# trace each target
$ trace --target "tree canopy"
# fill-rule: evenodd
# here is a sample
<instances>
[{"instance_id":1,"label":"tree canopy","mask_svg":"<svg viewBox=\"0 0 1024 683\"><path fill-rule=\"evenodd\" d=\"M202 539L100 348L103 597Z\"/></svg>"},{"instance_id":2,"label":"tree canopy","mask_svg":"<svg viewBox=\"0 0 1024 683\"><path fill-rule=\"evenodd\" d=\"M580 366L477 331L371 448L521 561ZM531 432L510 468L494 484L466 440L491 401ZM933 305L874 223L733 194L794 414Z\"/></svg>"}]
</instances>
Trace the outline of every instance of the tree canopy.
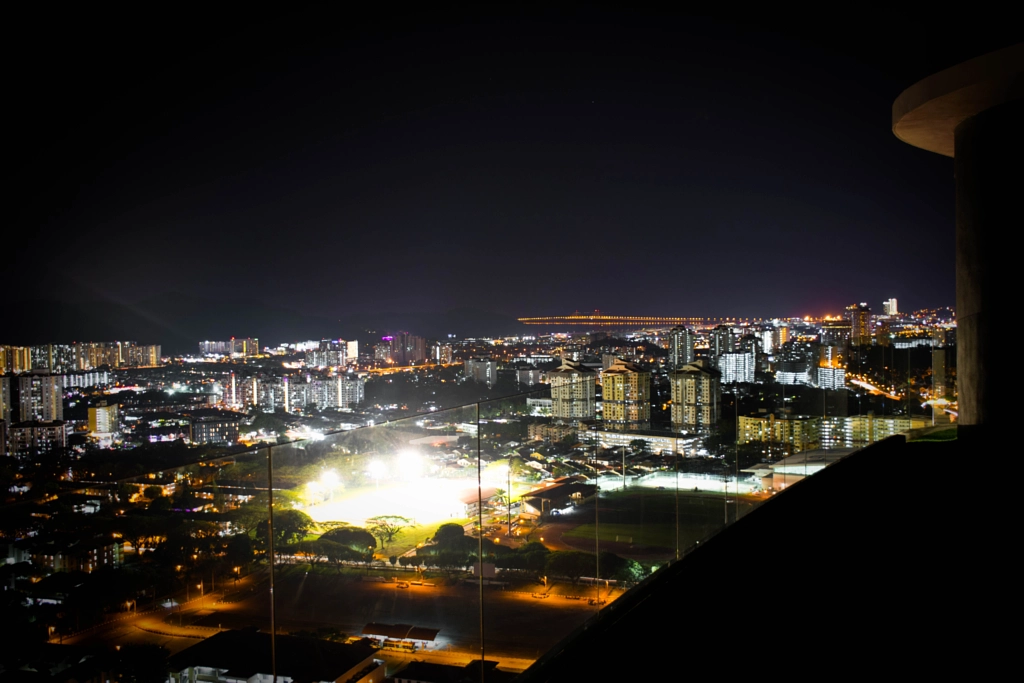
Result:
<instances>
[{"instance_id":1,"label":"tree canopy","mask_svg":"<svg viewBox=\"0 0 1024 683\"><path fill-rule=\"evenodd\" d=\"M313 520L305 513L298 510L285 509L283 510L275 511L273 516L274 540L275 545L284 545L303 539L314 526ZM261 520L256 527L256 545L261 550L265 550L268 536L269 525L267 520Z\"/></svg>"},{"instance_id":2,"label":"tree canopy","mask_svg":"<svg viewBox=\"0 0 1024 683\"><path fill-rule=\"evenodd\" d=\"M382 549L386 547L388 543L392 542L406 528L414 526L413 521L405 517L390 515L383 515L370 518L366 522L368 531L376 538L380 541Z\"/></svg>"},{"instance_id":3,"label":"tree canopy","mask_svg":"<svg viewBox=\"0 0 1024 683\"><path fill-rule=\"evenodd\" d=\"M346 526L332 529L322 534L319 540L332 542L359 553L361 557L376 547L377 543L375 536L365 529L358 527Z\"/></svg>"},{"instance_id":4,"label":"tree canopy","mask_svg":"<svg viewBox=\"0 0 1024 683\"><path fill-rule=\"evenodd\" d=\"M546 561L546 569L549 574L563 576L571 581L574 585L578 583L581 577L585 574L593 575L595 571L595 556L581 551L558 551L550 553Z\"/></svg>"},{"instance_id":5,"label":"tree canopy","mask_svg":"<svg viewBox=\"0 0 1024 683\"><path fill-rule=\"evenodd\" d=\"M465 537L465 531L462 525L455 523L445 523L440 526L434 534L433 541L439 545L446 545L450 543L458 543L461 538Z\"/></svg>"}]
</instances>

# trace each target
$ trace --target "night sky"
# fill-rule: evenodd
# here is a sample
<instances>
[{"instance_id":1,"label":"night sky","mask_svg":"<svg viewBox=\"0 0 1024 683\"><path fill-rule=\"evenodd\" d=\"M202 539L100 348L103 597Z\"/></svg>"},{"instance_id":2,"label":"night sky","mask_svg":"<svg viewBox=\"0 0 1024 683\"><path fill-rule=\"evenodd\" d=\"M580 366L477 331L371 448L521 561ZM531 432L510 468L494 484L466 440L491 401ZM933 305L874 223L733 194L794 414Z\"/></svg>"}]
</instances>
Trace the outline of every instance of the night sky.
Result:
<instances>
[{"instance_id":1,"label":"night sky","mask_svg":"<svg viewBox=\"0 0 1024 683\"><path fill-rule=\"evenodd\" d=\"M362 17L341 15L209 16L74 15L25 17L19 26L12 69L13 225L5 244L4 290L18 300L137 302L168 294L267 305L335 320L358 314L467 308L511 316L591 310L628 314L771 316L824 313L861 300L880 310L882 299L897 296L903 309L951 305L954 299L954 207L952 161L901 144L891 133L891 103L901 90L945 63L937 41L865 19L817 31L789 22L733 24L723 19L581 12L555 15Z\"/></svg>"}]
</instances>

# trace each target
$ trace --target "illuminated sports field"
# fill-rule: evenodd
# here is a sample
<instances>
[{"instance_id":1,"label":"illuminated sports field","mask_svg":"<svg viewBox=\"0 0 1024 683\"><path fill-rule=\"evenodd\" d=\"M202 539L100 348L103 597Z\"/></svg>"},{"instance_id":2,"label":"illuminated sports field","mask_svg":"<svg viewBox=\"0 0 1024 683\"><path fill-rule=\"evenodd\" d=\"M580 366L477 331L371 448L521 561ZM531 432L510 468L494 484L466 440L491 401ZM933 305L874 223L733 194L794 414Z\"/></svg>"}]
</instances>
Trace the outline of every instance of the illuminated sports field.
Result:
<instances>
[{"instance_id":1,"label":"illuminated sports field","mask_svg":"<svg viewBox=\"0 0 1024 683\"><path fill-rule=\"evenodd\" d=\"M406 517L421 525L448 519L465 517L465 505L461 499L469 495L476 496L475 480L420 479L410 482L382 483L379 488L371 486L336 493L331 499L303 509L315 522L338 521L361 526L369 518L382 515L392 515Z\"/></svg>"}]
</instances>

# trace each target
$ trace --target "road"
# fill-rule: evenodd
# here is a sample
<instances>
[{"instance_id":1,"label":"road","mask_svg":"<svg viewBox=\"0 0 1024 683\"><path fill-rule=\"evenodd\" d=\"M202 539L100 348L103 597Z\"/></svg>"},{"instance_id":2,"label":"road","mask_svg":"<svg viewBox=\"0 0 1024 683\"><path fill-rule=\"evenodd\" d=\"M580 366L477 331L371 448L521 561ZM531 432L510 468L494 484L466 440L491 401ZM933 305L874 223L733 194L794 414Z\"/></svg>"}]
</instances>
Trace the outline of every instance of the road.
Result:
<instances>
[{"instance_id":1,"label":"road","mask_svg":"<svg viewBox=\"0 0 1024 683\"><path fill-rule=\"evenodd\" d=\"M437 640L412 658L459 663L479 657L479 586L473 585L398 588L394 583L363 582L359 576L309 573L293 570L276 582L278 632L314 631L325 626L358 636L367 623L407 624L440 629ZM243 578L240 584L179 606L124 616L62 640L66 643L85 645L143 643L158 644L175 653L221 629L255 626L269 630L269 598L264 575ZM519 592L492 587L485 588L485 614L487 657L501 662L501 667L520 671L597 612L586 598L595 588L562 586L554 589L537 586L534 591L551 593L542 600L529 591ZM386 660L408 661L409 654L381 651Z\"/></svg>"}]
</instances>

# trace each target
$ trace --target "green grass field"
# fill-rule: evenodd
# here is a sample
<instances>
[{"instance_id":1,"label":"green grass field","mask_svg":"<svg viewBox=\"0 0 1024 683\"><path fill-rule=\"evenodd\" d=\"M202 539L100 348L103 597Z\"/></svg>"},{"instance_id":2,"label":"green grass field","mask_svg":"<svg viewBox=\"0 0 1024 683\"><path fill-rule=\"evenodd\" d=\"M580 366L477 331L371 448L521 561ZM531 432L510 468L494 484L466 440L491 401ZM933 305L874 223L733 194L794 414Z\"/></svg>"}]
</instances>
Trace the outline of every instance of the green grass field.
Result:
<instances>
[{"instance_id":1,"label":"green grass field","mask_svg":"<svg viewBox=\"0 0 1024 683\"><path fill-rule=\"evenodd\" d=\"M600 541L627 543L636 546L674 547L675 540L675 525L651 524L642 526L627 524L610 524L600 523ZM562 537L585 540L594 540L596 528L594 524L584 524L564 534Z\"/></svg>"},{"instance_id":2,"label":"green grass field","mask_svg":"<svg viewBox=\"0 0 1024 683\"><path fill-rule=\"evenodd\" d=\"M726 506L724 494L693 493L680 493L677 501L675 491L634 488L601 495L599 523L594 524L592 514L586 515L588 521L564 533L562 538L572 545L579 545L581 549L588 549L585 544L572 541L593 541L598 534L601 543L624 544L641 553L646 549L675 549L677 532L676 515L679 510L678 541L681 550L711 534L724 524ZM754 504L740 497L741 514L745 514ZM728 505L730 521L735 517L735 506L732 502ZM589 505L580 510L589 512Z\"/></svg>"}]
</instances>

